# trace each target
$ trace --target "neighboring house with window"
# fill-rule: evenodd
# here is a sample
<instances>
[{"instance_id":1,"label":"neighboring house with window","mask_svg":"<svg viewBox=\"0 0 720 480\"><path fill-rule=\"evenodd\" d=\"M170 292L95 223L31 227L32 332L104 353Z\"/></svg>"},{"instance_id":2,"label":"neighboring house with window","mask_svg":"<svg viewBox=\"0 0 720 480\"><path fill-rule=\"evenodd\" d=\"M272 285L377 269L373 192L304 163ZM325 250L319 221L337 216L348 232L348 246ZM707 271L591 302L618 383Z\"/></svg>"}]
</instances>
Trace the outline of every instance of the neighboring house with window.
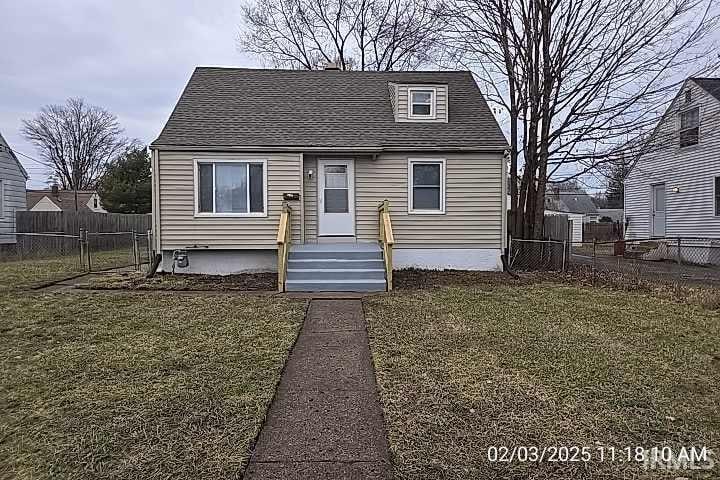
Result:
<instances>
[{"instance_id":1,"label":"neighboring house with window","mask_svg":"<svg viewBox=\"0 0 720 480\"><path fill-rule=\"evenodd\" d=\"M720 239L720 78L689 78L684 83L678 94L657 126L648 144L647 152L638 159L625 181L625 199L626 237L630 239L689 237L706 237Z\"/></svg>"},{"instance_id":2,"label":"neighboring house with window","mask_svg":"<svg viewBox=\"0 0 720 480\"><path fill-rule=\"evenodd\" d=\"M76 192L72 190L63 190L54 186L50 189L36 190L27 190L26 194L27 198L27 209L30 211L50 211L57 212L61 211L70 212L81 212L108 213L102 206L98 192L91 190L77 190L77 210L76 207Z\"/></svg>"},{"instance_id":3,"label":"neighboring house with window","mask_svg":"<svg viewBox=\"0 0 720 480\"><path fill-rule=\"evenodd\" d=\"M25 191L28 175L15 154L0 133L0 244L15 243L17 238L12 234L16 232L16 212L25 210L26 206L25 197Z\"/></svg>"},{"instance_id":4,"label":"neighboring house with window","mask_svg":"<svg viewBox=\"0 0 720 480\"><path fill-rule=\"evenodd\" d=\"M384 258L378 246L379 227L378 206L388 199L394 240L393 268L410 268L500 270L504 239L504 152L508 145L470 72L375 72L326 70L308 71L196 68L159 138L152 145L155 248L163 255L162 269L182 272L226 274L245 271L270 271L278 269L278 228L284 203L290 207L292 245L287 271L287 290L376 290L385 288Z\"/></svg>"}]
</instances>

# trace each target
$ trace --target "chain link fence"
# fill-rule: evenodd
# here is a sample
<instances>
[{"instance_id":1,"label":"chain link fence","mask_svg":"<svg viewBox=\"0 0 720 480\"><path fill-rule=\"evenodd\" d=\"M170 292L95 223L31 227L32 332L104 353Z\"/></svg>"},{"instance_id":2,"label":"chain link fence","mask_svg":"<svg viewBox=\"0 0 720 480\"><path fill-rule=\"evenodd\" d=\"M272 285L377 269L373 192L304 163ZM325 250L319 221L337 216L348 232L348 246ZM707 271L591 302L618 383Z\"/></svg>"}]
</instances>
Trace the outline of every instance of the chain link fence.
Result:
<instances>
[{"instance_id":1,"label":"chain link fence","mask_svg":"<svg viewBox=\"0 0 720 480\"><path fill-rule=\"evenodd\" d=\"M131 268L138 271L146 271L152 257L152 232L92 232L80 230L78 235L54 233L17 233L0 235L0 276L4 275L6 279L18 278L21 283L32 285L56 281L91 272L99 272L122 268Z\"/></svg>"},{"instance_id":2,"label":"chain link fence","mask_svg":"<svg viewBox=\"0 0 720 480\"><path fill-rule=\"evenodd\" d=\"M529 240L511 239L508 262L511 270L526 271L565 271L572 270L592 274L593 281L601 276L615 275L615 280L631 283L649 282L656 283L720 285L720 239L682 237L678 238L623 240L600 242L565 242L550 240Z\"/></svg>"}]
</instances>

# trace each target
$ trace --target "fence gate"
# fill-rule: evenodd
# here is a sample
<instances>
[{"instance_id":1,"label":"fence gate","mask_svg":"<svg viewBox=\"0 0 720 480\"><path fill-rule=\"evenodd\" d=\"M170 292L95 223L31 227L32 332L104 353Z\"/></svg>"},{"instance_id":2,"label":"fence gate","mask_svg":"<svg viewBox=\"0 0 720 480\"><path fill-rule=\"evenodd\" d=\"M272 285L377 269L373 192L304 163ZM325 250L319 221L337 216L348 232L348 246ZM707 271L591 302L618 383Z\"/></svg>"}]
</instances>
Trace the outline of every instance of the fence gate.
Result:
<instances>
[{"instance_id":1,"label":"fence gate","mask_svg":"<svg viewBox=\"0 0 720 480\"><path fill-rule=\"evenodd\" d=\"M144 264L149 264L151 255L151 236L149 232L140 233L134 232L85 232L81 234L84 239L85 258L88 271L101 271L122 268L132 268L139 271Z\"/></svg>"}]
</instances>

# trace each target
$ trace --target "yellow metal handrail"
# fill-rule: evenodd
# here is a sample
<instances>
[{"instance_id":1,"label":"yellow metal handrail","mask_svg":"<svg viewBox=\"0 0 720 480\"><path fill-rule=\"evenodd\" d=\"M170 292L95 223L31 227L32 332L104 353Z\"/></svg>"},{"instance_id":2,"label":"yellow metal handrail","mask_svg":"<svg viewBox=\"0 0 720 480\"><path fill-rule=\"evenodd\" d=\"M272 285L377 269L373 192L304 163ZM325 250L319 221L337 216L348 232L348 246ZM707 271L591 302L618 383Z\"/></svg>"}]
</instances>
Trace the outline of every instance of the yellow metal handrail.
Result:
<instances>
[{"instance_id":1,"label":"yellow metal handrail","mask_svg":"<svg viewBox=\"0 0 720 480\"><path fill-rule=\"evenodd\" d=\"M393 266L392 251L394 243L394 238L391 221L389 202L386 198L380 205L378 209L379 213L379 241L383 250L383 254L385 266L387 286L387 290L391 291L393 287Z\"/></svg>"},{"instance_id":2,"label":"yellow metal handrail","mask_svg":"<svg viewBox=\"0 0 720 480\"><path fill-rule=\"evenodd\" d=\"M278 292L285 292L285 283L287 275L287 265L291 239L291 219L292 209L287 203L283 204L279 225L277 237L278 253Z\"/></svg>"}]
</instances>

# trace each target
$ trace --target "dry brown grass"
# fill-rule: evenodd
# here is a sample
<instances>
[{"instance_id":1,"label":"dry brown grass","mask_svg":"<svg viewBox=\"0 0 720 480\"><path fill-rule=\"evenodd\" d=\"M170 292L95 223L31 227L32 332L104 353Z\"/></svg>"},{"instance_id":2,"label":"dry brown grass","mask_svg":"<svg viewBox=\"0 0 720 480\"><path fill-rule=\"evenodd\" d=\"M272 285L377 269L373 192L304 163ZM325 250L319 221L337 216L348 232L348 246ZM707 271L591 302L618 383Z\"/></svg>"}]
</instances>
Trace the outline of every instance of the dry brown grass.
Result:
<instances>
[{"instance_id":1,"label":"dry brown grass","mask_svg":"<svg viewBox=\"0 0 720 480\"><path fill-rule=\"evenodd\" d=\"M132 479L165 478L193 479L240 478L249 448L261 425L288 351L296 336L304 314L304 303L291 300L224 296L203 297L156 295L30 295L6 294L0 301L0 478L37 479L49 478L98 479Z\"/></svg>"},{"instance_id":2,"label":"dry brown grass","mask_svg":"<svg viewBox=\"0 0 720 480\"><path fill-rule=\"evenodd\" d=\"M131 273L115 273L92 279L78 288L88 289L119 290L142 290L146 291L159 290L186 291L275 291L277 287L277 273L254 273L230 275L212 275L170 274L166 273L158 274L150 278L145 278L145 274L133 272Z\"/></svg>"},{"instance_id":3,"label":"dry brown grass","mask_svg":"<svg viewBox=\"0 0 720 480\"><path fill-rule=\"evenodd\" d=\"M644 292L628 292L563 284L541 284L437 288L365 299L372 349L397 479L453 479L486 478L518 479L671 478L717 478L720 473L720 460L715 453L714 471L645 471L641 465L624 462L556 463L490 463L486 457L489 446L639 446L706 446L717 451L720 444L720 319L715 312Z\"/></svg>"}]
</instances>

